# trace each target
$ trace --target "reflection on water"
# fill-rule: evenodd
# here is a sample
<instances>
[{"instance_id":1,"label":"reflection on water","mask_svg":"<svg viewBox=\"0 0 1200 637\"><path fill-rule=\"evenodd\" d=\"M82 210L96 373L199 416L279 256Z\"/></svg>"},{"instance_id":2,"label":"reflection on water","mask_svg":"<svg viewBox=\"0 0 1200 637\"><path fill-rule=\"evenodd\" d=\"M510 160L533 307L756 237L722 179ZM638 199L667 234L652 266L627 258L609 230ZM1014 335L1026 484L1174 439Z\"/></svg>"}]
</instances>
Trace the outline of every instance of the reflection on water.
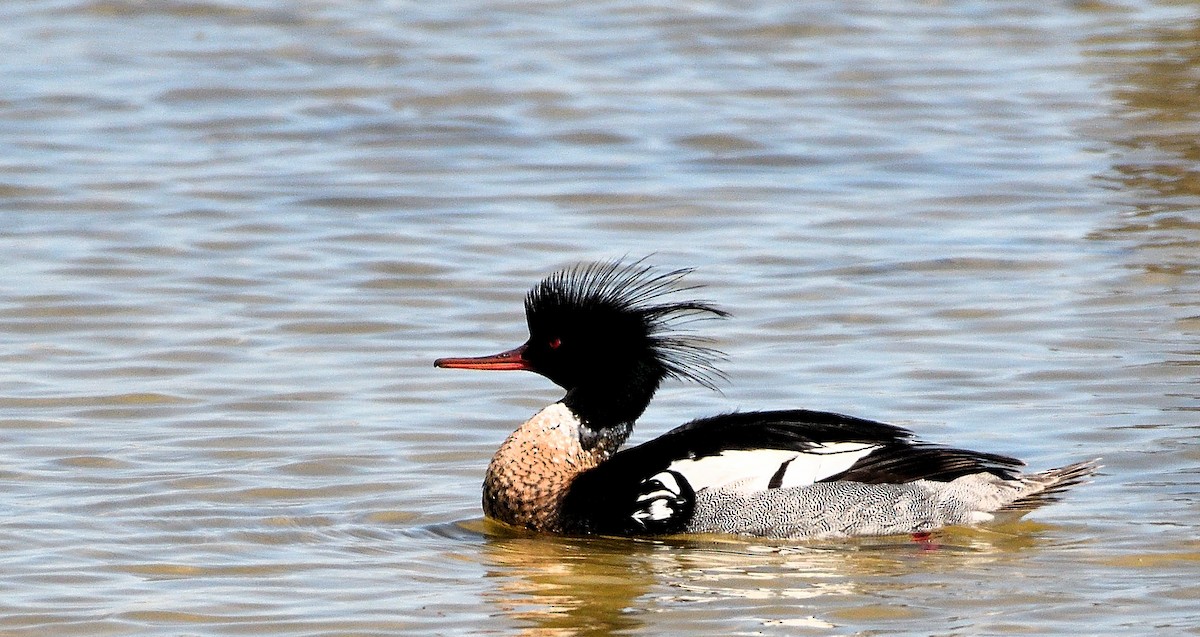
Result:
<instances>
[{"instance_id":1,"label":"reflection on water","mask_svg":"<svg viewBox=\"0 0 1200 637\"><path fill-rule=\"evenodd\" d=\"M530 635L605 635L630 630L642 625L642 619L627 611L656 584L658 576L646 563L654 548L652 543L616 540L556 538L523 534L488 522L488 532L483 552L485 569L495 588L485 596L496 611L512 619Z\"/></svg>"},{"instance_id":2,"label":"reflection on water","mask_svg":"<svg viewBox=\"0 0 1200 637\"><path fill-rule=\"evenodd\" d=\"M697 626L718 622L731 604L746 608L745 621L759 625L818 630L837 627L829 619L862 620L918 616L920 611L902 604L846 605L845 600L893 595L903 588L929 586L930 575L985 571L992 564L1043 549L1048 543L1040 537L1053 527L1024 521L986 529L949 529L924 542L900 537L870 538L839 542L795 544L730 536L685 536L655 539L566 538L527 533L481 519L468 525L484 533L483 559L492 588L483 595L497 614L511 620L527 635L606 635L656 624L658 614L686 607Z\"/></svg>"},{"instance_id":3,"label":"reflection on water","mask_svg":"<svg viewBox=\"0 0 1200 637\"><path fill-rule=\"evenodd\" d=\"M1200 213L1200 102L1197 97L1196 69L1200 67L1200 18L1193 17L1133 33L1095 38L1087 44L1088 53L1110 76L1115 113L1097 128L1113 147L1112 171L1101 177L1112 185L1113 197L1125 210L1116 222L1093 234L1096 239L1129 242L1137 249L1145 283L1197 290L1196 274L1200 272ZM1196 334L1195 310L1179 326ZM1179 300L1167 299L1168 306Z\"/></svg>"},{"instance_id":4,"label":"reflection on water","mask_svg":"<svg viewBox=\"0 0 1200 637\"><path fill-rule=\"evenodd\" d=\"M1126 17L1081 42L1093 70L1111 92L1111 113L1088 129L1109 145L1111 168L1098 175L1119 212L1088 235L1089 239L1121 251L1123 269L1111 272L1100 293L1083 305L1085 321L1104 314L1110 331L1114 320L1126 326L1128 335L1119 347L1122 364L1113 367L1113 377L1135 386L1157 381L1167 388L1157 406L1163 412L1200 412L1200 275L1200 116L1196 70L1200 65L1200 18L1185 7L1163 6L1150 13L1159 18L1129 30ZM1152 415L1132 427L1165 428L1145 454L1132 461L1142 479L1131 482L1133 488L1146 490L1145 499L1177 498L1176 489L1194 493L1192 486L1173 486L1180 476L1194 475L1195 458L1186 451L1194 437L1191 431L1162 426L1167 415ZM1104 391L1100 398L1115 406L1137 399L1131 390ZM1152 316L1129 313L1126 301L1137 297L1139 307L1156 307Z\"/></svg>"},{"instance_id":5,"label":"reflection on water","mask_svg":"<svg viewBox=\"0 0 1200 637\"><path fill-rule=\"evenodd\" d=\"M1200 19L1192 19L1138 33L1136 39L1103 39L1090 43L1090 55L1105 62L1117 62L1118 75L1112 79L1114 104L1121 108L1109 122L1111 141L1115 147L1117 158L1114 164L1117 198L1137 212L1124 227L1125 231L1191 232L1193 239L1200 228L1200 220L1194 215L1200 207L1200 100L1196 99L1198 89L1196 69L1200 67Z\"/></svg>"}]
</instances>

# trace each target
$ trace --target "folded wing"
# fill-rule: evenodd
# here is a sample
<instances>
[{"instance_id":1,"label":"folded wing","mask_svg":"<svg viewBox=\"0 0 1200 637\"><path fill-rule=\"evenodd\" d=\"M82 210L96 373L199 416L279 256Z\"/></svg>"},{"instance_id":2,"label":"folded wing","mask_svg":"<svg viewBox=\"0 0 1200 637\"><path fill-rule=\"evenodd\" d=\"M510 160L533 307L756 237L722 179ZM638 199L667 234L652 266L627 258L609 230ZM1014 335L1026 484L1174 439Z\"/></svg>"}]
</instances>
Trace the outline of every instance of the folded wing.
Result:
<instances>
[{"instance_id":1,"label":"folded wing","mask_svg":"<svg viewBox=\"0 0 1200 637\"><path fill-rule=\"evenodd\" d=\"M695 420L643 445L623 450L608 461L578 476L565 497L563 515L572 531L613 534L662 534L682 531L692 517L696 494L710 488L747 494L830 481L860 482L873 484L910 482L918 479L948 481L964 475L986 472L1007 478L1018 474L1022 463L1017 459L915 442L910 431L897 426L826 412L794 410L763 412L739 412Z\"/></svg>"}]
</instances>

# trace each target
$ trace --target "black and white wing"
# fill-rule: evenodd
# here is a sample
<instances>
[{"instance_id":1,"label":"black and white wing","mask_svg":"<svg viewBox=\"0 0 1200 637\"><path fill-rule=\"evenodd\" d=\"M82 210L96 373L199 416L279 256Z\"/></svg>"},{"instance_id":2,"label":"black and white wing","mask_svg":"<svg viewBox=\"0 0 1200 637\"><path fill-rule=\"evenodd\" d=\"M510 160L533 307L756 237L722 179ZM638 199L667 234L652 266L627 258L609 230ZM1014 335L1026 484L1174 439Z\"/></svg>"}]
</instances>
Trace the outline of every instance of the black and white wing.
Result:
<instances>
[{"instance_id":1,"label":"black and white wing","mask_svg":"<svg viewBox=\"0 0 1200 637\"><path fill-rule=\"evenodd\" d=\"M740 412L695 420L647 443L621 451L601 465L581 474L572 484L563 503L563 516L570 532L610 534L666 534L684 531L693 514L696 494L706 489L731 490L747 494L774 489L797 487L825 481L846 481L876 484L910 482L918 479L947 481L973 473L988 472L1005 478L1018 475L1021 461L1007 457L914 442L912 433L904 428L833 413L793 410L766 412Z\"/></svg>"}]
</instances>

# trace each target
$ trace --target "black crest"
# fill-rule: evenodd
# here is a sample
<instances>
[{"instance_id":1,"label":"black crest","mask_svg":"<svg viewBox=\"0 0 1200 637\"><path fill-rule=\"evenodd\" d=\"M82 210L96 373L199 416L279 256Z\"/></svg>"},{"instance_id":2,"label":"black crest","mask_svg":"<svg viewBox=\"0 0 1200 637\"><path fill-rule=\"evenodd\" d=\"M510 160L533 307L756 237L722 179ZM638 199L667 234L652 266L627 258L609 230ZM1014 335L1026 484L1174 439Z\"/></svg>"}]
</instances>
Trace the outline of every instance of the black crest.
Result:
<instances>
[{"instance_id":1,"label":"black crest","mask_svg":"<svg viewBox=\"0 0 1200 637\"><path fill-rule=\"evenodd\" d=\"M582 374L626 373L628 363L637 363L649 368L655 386L665 377L694 381L712 389L724 376L714 365L725 355L706 345L707 340L686 332L685 325L693 320L728 317L728 313L704 301L670 299L676 294L694 290L699 286L682 286L681 281L691 269L661 271L638 260L631 263L616 261L584 264L552 274L531 289L524 303L531 337L527 356L538 358L539 350L551 350L564 356L547 357L568 360L576 364L573 370L559 370L548 360L543 373L568 389L578 384Z\"/></svg>"}]
</instances>

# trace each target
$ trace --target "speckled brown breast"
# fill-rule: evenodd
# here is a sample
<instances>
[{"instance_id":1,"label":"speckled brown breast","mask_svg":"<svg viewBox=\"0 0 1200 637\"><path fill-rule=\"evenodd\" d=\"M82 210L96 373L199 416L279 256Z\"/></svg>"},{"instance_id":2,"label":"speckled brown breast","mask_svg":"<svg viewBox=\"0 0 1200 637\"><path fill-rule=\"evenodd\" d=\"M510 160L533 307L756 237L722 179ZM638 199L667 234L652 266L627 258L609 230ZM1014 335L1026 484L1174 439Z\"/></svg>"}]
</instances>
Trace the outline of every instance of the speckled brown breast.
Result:
<instances>
[{"instance_id":1,"label":"speckled brown breast","mask_svg":"<svg viewBox=\"0 0 1200 637\"><path fill-rule=\"evenodd\" d=\"M497 520L534 530L557 532L562 530L559 513L563 499L572 480L580 473L594 467L607 458L611 451L600 447L586 451L580 443L580 420L566 407L559 402L545 408L512 433L496 452L488 468L483 487L483 508L486 515Z\"/></svg>"}]
</instances>

